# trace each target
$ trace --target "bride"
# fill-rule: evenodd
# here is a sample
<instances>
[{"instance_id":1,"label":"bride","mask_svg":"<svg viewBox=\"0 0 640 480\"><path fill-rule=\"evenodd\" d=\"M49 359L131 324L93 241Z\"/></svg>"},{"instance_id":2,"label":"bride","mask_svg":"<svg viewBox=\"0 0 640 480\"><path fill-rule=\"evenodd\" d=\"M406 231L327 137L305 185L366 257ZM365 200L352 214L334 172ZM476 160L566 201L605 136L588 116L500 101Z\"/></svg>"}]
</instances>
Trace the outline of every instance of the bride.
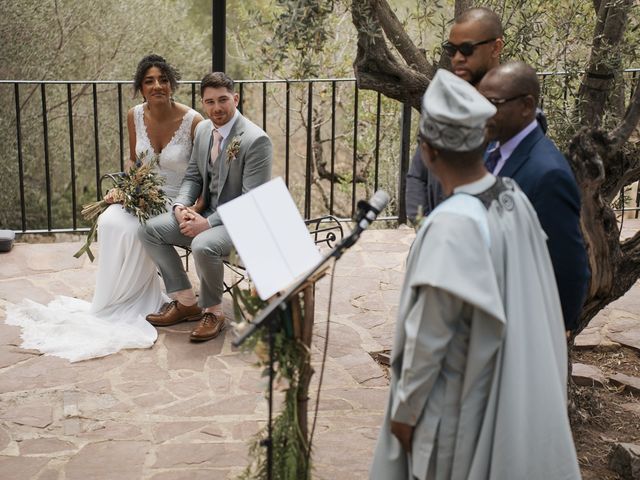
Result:
<instances>
[{"instance_id":1,"label":"bride","mask_svg":"<svg viewBox=\"0 0 640 480\"><path fill-rule=\"evenodd\" d=\"M139 222L107 193L105 200L112 204L99 216L98 227L99 254L96 286L92 303L69 297L59 296L45 306L27 299L8 309L6 323L23 327L21 346L75 361L108 355L125 348L149 348L157 339L157 330L145 320L146 313L159 310L168 299L163 291L156 267L137 238ZM172 96L181 75L159 55L148 55L139 62L134 79L134 95L140 92L145 102L129 110L127 120L131 165L138 155L145 153L158 155L157 171L165 180L163 188L169 200L168 206L178 193L191 153L195 127L204 118L194 110L173 100Z\"/></svg>"}]
</instances>

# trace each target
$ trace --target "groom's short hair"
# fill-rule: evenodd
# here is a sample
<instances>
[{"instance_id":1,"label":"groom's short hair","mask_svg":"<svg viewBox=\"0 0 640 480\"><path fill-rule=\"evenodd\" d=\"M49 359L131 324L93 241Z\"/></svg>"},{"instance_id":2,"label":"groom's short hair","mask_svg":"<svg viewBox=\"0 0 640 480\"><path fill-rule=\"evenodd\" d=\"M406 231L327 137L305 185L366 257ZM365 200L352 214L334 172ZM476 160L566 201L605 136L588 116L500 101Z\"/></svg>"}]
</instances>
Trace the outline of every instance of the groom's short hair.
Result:
<instances>
[{"instance_id":1,"label":"groom's short hair","mask_svg":"<svg viewBox=\"0 0 640 480\"><path fill-rule=\"evenodd\" d=\"M202 97L205 89L209 87L216 88L225 88L231 92L234 92L234 81L227 75L223 72L210 72L204 76L201 81L200 92Z\"/></svg>"}]
</instances>

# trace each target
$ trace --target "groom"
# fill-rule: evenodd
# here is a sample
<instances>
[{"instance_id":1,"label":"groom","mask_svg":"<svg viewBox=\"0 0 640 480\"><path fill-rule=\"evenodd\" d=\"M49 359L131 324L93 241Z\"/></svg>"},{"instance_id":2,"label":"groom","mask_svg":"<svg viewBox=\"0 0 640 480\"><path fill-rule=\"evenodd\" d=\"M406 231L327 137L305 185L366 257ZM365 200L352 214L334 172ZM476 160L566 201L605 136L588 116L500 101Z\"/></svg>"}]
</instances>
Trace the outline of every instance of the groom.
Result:
<instances>
[{"instance_id":1,"label":"groom","mask_svg":"<svg viewBox=\"0 0 640 480\"><path fill-rule=\"evenodd\" d=\"M210 120L201 122L196 127L193 149L180 191L173 205L173 211L151 218L140 230L140 238L147 251L159 268L167 290L173 301L157 313L149 314L146 318L153 326L166 326L188 321L201 320L190 336L192 341L205 341L216 337L225 327L222 306L223 280L223 257L230 253L232 242L216 210L219 206L268 181L271 175L272 155L272 144L266 133L236 110L239 98L232 79L222 72L208 73L202 80L200 89L203 108ZM201 287L199 303L174 245L191 247ZM192 207L200 195L204 200L204 209L200 215Z\"/></svg>"}]
</instances>

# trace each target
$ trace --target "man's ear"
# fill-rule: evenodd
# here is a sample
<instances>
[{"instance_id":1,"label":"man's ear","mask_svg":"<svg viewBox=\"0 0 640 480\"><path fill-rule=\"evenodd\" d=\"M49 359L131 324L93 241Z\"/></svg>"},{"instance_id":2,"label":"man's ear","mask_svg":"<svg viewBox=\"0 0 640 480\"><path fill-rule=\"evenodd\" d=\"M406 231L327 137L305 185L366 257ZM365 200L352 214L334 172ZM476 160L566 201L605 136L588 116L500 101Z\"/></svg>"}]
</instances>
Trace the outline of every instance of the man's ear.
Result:
<instances>
[{"instance_id":1,"label":"man's ear","mask_svg":"<svg viewBox=\"0 0 640 480\"><path fill-rule=\"evenodd\" d=\"M532 114L536 115L535 114L537 108L537 104L533 96L532 95L528 95L522 99L526 107L523 112L528 116Z\"/></svg>"},{"instance_id":2,"label":"man's ear","mask_svg":"<svg viewBox=\"0 0 640 480\"><path fill-rule=\"evenodd\" d=\"M428 168L430 164L436 160L438 156L438 151L425 141L421 141L420 146L421 156L423 164Z\"/></svg>"},{"instance_id":3,"label":"man's ear","mask_svg":"<svg viewBox=\"0 0 640 480\"><path fill-rule=\"evenodd\" d=\"M492 51L492 57L497 58L499 58L504 47L504 40L501 36L494 41L494 43Z\"/></svg>"}]
</instances>

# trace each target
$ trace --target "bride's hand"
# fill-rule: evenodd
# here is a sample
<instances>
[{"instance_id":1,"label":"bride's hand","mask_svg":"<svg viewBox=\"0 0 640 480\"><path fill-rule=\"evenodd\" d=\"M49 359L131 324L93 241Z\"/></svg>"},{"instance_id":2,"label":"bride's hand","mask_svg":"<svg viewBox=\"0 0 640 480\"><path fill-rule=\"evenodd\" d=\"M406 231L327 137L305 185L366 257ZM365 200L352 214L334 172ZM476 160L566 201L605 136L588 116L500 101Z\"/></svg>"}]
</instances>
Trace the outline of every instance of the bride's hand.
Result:
<instances>
[{"instance_id":1,"label":"bride's hand","mask_svg":"<svg viewBox=\"0 0 640 480\"><path fill-rule=\"evenodd\" d=\"M115 189L110 189L107 193L103 198L104 201L110 204L117 203L119 203L114 194L115 194Z\"/></svg>"}]
</instances>

